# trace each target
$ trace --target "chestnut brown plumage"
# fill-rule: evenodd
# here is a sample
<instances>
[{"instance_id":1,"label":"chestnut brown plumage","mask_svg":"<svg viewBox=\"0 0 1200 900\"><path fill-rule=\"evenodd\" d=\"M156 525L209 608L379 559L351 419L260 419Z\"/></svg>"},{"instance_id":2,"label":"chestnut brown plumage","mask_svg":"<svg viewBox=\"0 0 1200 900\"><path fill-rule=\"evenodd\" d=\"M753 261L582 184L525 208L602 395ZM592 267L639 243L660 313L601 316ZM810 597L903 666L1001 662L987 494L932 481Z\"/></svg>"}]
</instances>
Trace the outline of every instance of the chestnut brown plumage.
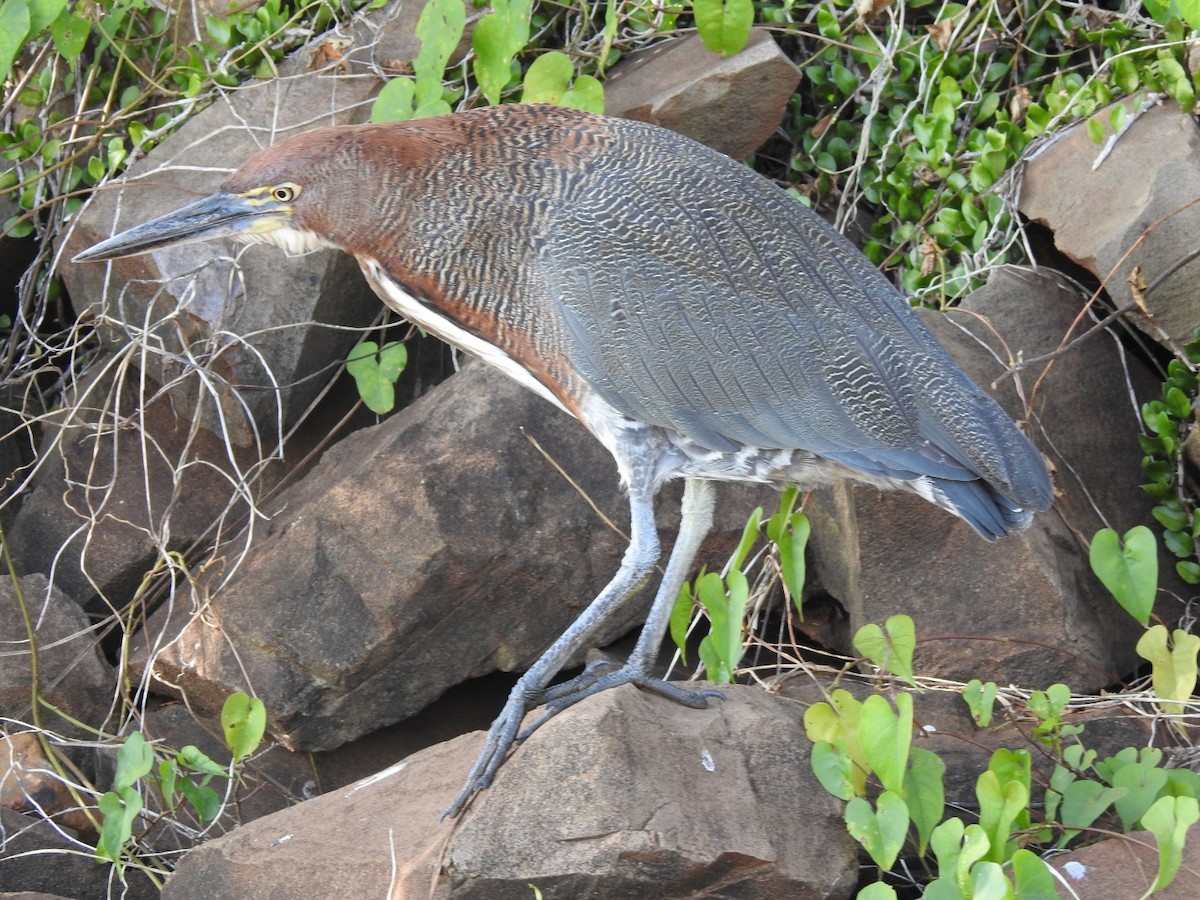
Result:
<instances>
[{"instance_id":1,"label":"chestnut brown plumage","mask_svg":"<svg viewBox=\"0 0 1200 900\"><path fill-rule=\"evenodd\" d=\"M1052 501L1050 483L1040 455L997 404L963 374L887 280L829 225L762 177L708 148L652 125L543 106L511 105L416 121L317 129L284 140L247 160L214 195L111 238L76 256L77 260L111 259L170 244L226 236L302 251L330 245L353 254L381 300L416 324L495 366L577 418L614 455L631 507L631 544L616 575L582 615L519 680L450 814L490 781L515 741L525 712L545 703L547 716L601 689L628 681L697 707L717 692L683 690L650 677L648 667L664 636L669 613L712 517L714 479L820 485L849 478L914 493L964 519L988 541L1023 527ZM605 620L648 576L660 554L651 501L665 480L685 478L681 529L640 639L626 666L614 672L589 671L564 687L549 683Z\"/></svg>"}]
</instances>

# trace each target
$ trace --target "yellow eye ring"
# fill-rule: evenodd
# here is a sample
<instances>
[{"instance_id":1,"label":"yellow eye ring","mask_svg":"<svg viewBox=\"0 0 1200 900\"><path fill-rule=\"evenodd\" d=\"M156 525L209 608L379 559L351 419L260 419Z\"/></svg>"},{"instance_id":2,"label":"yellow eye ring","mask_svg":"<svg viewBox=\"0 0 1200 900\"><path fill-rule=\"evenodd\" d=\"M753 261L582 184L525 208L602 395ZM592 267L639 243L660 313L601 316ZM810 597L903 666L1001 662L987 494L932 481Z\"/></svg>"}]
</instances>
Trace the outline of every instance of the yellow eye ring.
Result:
<instances>
[{"instance_id":1,"label":"yellow eye ring","mask_svg":"<svg viewBox=\"0 0 1200 900\"><path fill-rule=\"evenodd\" d=\"M295 199L300 193L300 189L298 185L289 183L276 186L271 189L271 196L274 201L282 203L288 203Z\"/></svg>"}]
</instances>

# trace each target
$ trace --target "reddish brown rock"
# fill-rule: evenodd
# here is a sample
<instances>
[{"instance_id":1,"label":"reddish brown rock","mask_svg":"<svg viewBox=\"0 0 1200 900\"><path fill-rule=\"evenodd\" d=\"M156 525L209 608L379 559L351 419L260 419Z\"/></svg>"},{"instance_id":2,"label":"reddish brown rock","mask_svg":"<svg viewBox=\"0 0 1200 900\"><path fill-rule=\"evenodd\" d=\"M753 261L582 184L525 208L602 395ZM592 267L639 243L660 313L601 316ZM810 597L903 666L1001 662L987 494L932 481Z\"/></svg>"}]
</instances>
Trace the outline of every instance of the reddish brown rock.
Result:
<instances>
[{"instance_id":1,"label":"reddish brown rock","mask_svg":"<svg viewBox=\"0 0 1200 900\"><path fill-rule=\"evenodd\" d=\"M777 128L800 78L800 71L779 48L767 29L753 29L744 50L725 58L705 48L698 34L630 54L614 67L605 85L606 113L658 124L686 135L737 159L745 159L762 145Z\"/></svg>"},{"instance_id":2,"label":"reddish brown rock","mask_svg":"<svg viewBox=\"0 0 1200 900\"><path fill-rule=\"evenodd\" d=\"M164 900L198 900L236 895L245 900L311 898L314 883L328 896L365 896L525 898L534 884L545 898L575 898L601 890L604 896L765 898L849 897L857 877L857 850L841 822L840 805L821 790L810 772L799 704L769 696L757 688L731 687L728 701L692 711L628 686L593 697L554 719L529 739L503 767L494 786L480 795L458 824L437 820L481 745L478 732L420 753L376 777L255 822L186 856L164 890Z\"/></svg>"},{"instance_id":3,"label":"reddish brown rock","mask_svg":"<svg viewBox=\"0 0 1200 900\"><path fill-rule=\"evenodd\" d=\"M1200 206L1193 201L1200 193L1200 131L1194 118L1170 100L1149 107L1109 148L1093 143L1083 122L1063 132L1026 162L1018 205L1023 214L1053 230L1056 248L1100 278L1116 305L1127 304L1134 298L1127 280L1135 267L1140 269L1147 301L1158 329L1138 315L1129 320L1157 339L1160 328L1176 341L1189 341L1200 320L1200 299L1193 287L1200 276L1200 261L1192 259L1176 269L1194 249L1195 236L1200 230ZM1148 103L1148 94L1139 94L1119 102L1132 111ZM1110 108L1094 114L1101 122L1109 122Z\"/></svg>"}]
</instances>

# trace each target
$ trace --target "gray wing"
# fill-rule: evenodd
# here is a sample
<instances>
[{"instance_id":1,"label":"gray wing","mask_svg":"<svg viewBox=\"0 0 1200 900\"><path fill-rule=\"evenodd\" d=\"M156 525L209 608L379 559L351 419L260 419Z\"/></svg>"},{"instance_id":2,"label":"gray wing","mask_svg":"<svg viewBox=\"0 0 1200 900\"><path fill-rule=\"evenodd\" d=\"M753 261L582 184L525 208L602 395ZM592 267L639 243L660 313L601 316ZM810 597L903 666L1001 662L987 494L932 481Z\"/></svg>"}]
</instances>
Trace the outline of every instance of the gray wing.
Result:
<instances>
[{"instance_id":1,"label":"gray wing","mask_svg":"<svg viewBox=\"0 0 1200 900\"><path fill-rule=\"evenodd\" d=\"M560 306L574 361L593 390L626 416L667 428L713 451L731 451L745 445L767 449L804 449L867 472L902 478L986 479L1012 499L1038 506L1048 491L1040 458L999 406L962 373L894 289L861 254L817 216L732 160L689 151L690 143L647 144L642 136L619 158L625 162L582 178L541 248L545 283Z\"/></svg>"}]
</instances>

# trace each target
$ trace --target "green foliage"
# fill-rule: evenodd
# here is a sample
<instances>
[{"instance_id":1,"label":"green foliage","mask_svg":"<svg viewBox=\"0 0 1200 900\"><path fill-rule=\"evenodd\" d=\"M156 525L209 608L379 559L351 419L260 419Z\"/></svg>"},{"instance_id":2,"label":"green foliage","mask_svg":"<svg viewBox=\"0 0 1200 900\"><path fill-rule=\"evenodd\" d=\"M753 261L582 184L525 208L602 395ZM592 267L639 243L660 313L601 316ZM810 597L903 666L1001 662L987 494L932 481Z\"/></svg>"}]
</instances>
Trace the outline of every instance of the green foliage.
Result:
<instances>
[{"instance_id":1,"label":"green foliage","mask_svg":"<svg viewBox=\"0 0 1200 900\"><path fill-rule=\"evenodd\" d=\"M1113 529L1103 529L1094 535L1089 554L1090 564L1093 571L1122 607L1143 625L1148 623L1157 590L1158 576L1158 544L1148 527L1138 525L1129 530L1121 540Z\"/></svg>"},{"instance_id":2,"label":"green foliage","mask_svg":"<svg viewBox=\"0 0 1200 900\"><path fill-rule=\"evenodd\" d=\"M260 699L251 697L243 692L235 692L228 697L223 706L221 720L225 742L232 752L234 764L238 763L253 753L261 742L266 730L266 708Z\"/></svg>"},{"instance_id":3,"label":"green foliage","mask_svg":"<svg viewBox=\"0 0 1200 900\"><path fill-rule=\"evenodd\" d=\"M205 19L207 39L175 44L179 34L174 16L144 0L103 0L83 5L54 0L4 0L0 5L0 74L6 80L22 76L16 116L8 130L0 131L0 154L10 166L0 179L0 194L13 197L21 211L7 218L0 230L11 238L31 235L39 225L53 234L83 203L77 194L117 175L179 125L188 113L202 106L215 87L236 85L247 76L268 77L285 53L333 21L334 13L344 7L330 0L267 0L254 8ZM32 58L40 61L37 71L25 73L21 65ZM66 109L86 110L72 119Z\"/></svg>"},{"instance_id":4,"label":"green foliage","mask_svg":"<svg viewBox=\"0 0 1200 900\"><path fill-rule=\"evenodd\" d=\"M1180 348L1175 359L1170 360L1160 399L1143 404L1141 413L1148 433L1139 437L1144 456L1142 466L1150 481L1141 487L1158 502L1152 513L1163 528L1164 545L1180 560L1176 565L1178 575L1189 584L1200 584L1200 516L1196 515L1195 498L1187 492L1182 480L1184 440L1195 425L1194 407L1200 395L1200 383L1195 368L1200 362L1200 328L1191 340Z\"/></svg>"},{"instance_id":5,"label":"green foliage","mask_svg":"<svg viewBox=\"0 0 1200 900\"><path fill-rule=\"evenodd\" d=\"M693 13L697 29L706 48L723 56L731 55L740 51L748 40L755 13L752 0L693 0Z\"/></svg>"},{"instance_id":6,"label":"green foliage","mask_svg":"<svg viewBox=\"0 0 1200 900\"><path fill-rule=\"evenodd\" d=\"M524 89L521 98L522 102L544 102L599 113L604 111L603 86L592 76L584 74L575 76L574 66L569 57L559 51L550 51L538 57L526 72Z\"/></svg>"},{"instance_id":7,"label":"green foliage","mask_svg":"<svg viewBox=\"0 0 1200 900\"><path fill-rule=\"evenodd\" d=\"M1033 691L1027 703L1028 709L1038 719L1031 734L1036 741L1051 749L1057 755L1062 755L1062 739L1080 734L1083 726L1066 724L1065 717L1071 697L1069 686L1060 683L1052 685L1044 691Z\"/></svg>"},{"instance_id":8,"label":"green foliage","mask_svg":"<svg viewBox=\"0 0 1200 900\"><path fill-rule=\"evenodd\" d=\"M934 874L923 895L934 898L1056 898L1054 875L1026 845L1031 842L1061 848L1089 828L1151 829L1160 855L1155 891L1169 883L1176 873L1187 830L1200 816L1195 803L1200 794L1200 775L1187 769L1163 769L1161 750L1128 748L1103 760L1082 745L1065 741L1082 733L1083 727L1066 723L1071 690L1061 683L1032 694L1027 705L1036 720L1031 736L1050 750L1056 763L1045 792L1044 810L1038 821L1034 801L1033 758L1028 750L996 749L976 783L978 822L966 825L959 817L945 818L944 765L935 753L913 744L914 723L911 693L901 692L889 699L876 693L861 701L841 687L830 692L827 701L811 705L804 715L805 732L812 743L811 764L816 778L827 791L845 802L846 827L882 871L893 867L905 844L933 867ZM989 721L997 687L976 682L967 687L977 721ZM879 896L889 896L884 885L872 889ZM1192 666L1187 691L1196 679ZM1183 632L1176 632L1176 643L1184 642ZM1175 695L1185 692L1181 681Z\"/></svg>"},{"instance_id":9,"label":"green foliage","mask_svg":"<svg viewBox=\"0 0 1200 900\"><path fill-rule=\"evenodd\" d=\"M397 342L386 343L381 349L375 341L362 341L349 351L346 364L347 371L354 379L360 395L365 405L379 416L391 411L395 405L395 384L407 363L407 349L404 344Z\"/></svg>"},{"instance_id":10,"label":"green foliage","mask_svg":"<svg viewBox=\"0 0 1200 900\"><path fill-rule=\"evenodd\" d=\"M843 197L865 200L874 210L866 251L873 261L892 271L907 294L939 303L960 297L979 284L987 267L1010 261L1016 222L1000 188L1031 142L1049 130L1092 115L1118 97L1145 88L1167 93L1189 111L1195 103L1196 77L1185 67L1189 36L1178 23L1154 23L1138 15L1090 16L1078 6L1028 2L889 6L887 16L860 13L861 5L848 0L833 0L818 6L811 22L816 34L804 39L803 81L789 131L800 138L790 165L812 202ZM1088 125L1094 136L1110 123L1115 131L1127 120L1128 111L1120 108ZM1020 23L1021 41L996 40ZM787 21L786 13L763 9L765 21Z\"/></svg>"},{"instance_id":11,"label":"green foliage","mask_svg":"<svg viewBox=\"0 0 1200 900\"><path fill-rule=\"evenodd\" d=\"M499 104L501 92L513 77L512 63L517 53L524 49L529 40L531 0L496 0L492 4L493 11L481 19L476 25L472 35L472 43L476 56L474 64L474 70L480 89L490 104Z\"/></svg>"},{"instance_id":12,"label":"green foliage","mask_svg":"<svg viewBox=\"0 0 1200 900\"><path fill-rule=\"evenodd\" d=\"M262 702L237 691L226 699L221 715L227 745L233 754L230 767L221 766L191 744L160 760L156 768L154 748L139 731L131 733L117 752L117 763L112 788L97 801L102 823L96 849L96 857L122 866L131 842L135 839L135 827L145 806L141 792L156 786L162 798L163 812L155 815L172 814L188 806L202 825L213 822L220 813L222 798L210 785L211 779L229 777L236 766L257 749L265 733L266 718Z\"/></svg>"},{"instance_id":13,"label":"green foliage","mask_svg":"<svg viewBox=\"0 0 1200 900\"><path fill-rule=\"evenodd\" d=\"M420 49L413 63L414 75L394 78L383 87L372 108L371 121L375 122L413 119L450 113L451 108L444 95L443 74L452 54L462 38L466 21L465 7L462 0L429 0L422 10L414 33L420 43Z\"/></svg>"},{"instance_id":14,"label":"green foliage","mask_svg":"<svg viewBox=\"0 0 1200 900\"><path fill-rule=\"evenodd\" d=\"M991 724L995 700L998 694L998 686L993 682L982 683L977 679L973 679L965 685L963 692L964 699L977 726L985 729Z\"/></svg>"},{"instance_id":15,"label":"green foliage","mask_svg":"<svg viewBox=\"0 0 1200 900\"><path fill-rule=\"evenodd\" d=\"M701 641L699 653L709 680L730 684L744 650L746 629L743 622L751 595L748 559L764 527L762 508L757 508L752 514L744 527L741 539L725 568L726 576L702 572L692 585L683 585L672 611L669 624L670 635L682 654L686 654L686 635L696 606L702 609L709 621L709 632ZM804 553L810 529L807 517L794 508L800 492L794 485L782 491L779 511L766 520L765 530L777 555L779 576L799 613L805 577Z\"/></svg>"},{"instance_id":16,"label":"green foliage","mask_svg":"<svg viewBox=\"0 0 1200 900\"><path fill-rule=\"evenodd\" d=\"M780 572L786 593L791 599L799 617L803 622L803 589L806 578L805 552L811 531L810 522L803 512L794 509L800 490L794 485L790 485L784 491L779 511L768 520L766 527L767 536L778 549Z\"/></svg>"},{"instance_id":17,"label":"green foliage","mask_svg":"<svg viewBox=\"0 0 1200 900\"><path fill-rule=\"evenodd\" d=\"M858 630L853 639L854 648L877 667L881 673L889 673L915 686L912 662L916 644L914 623L908 615L899 614L888 618L883 629L873 623L869 623Z\"/></svg>"},{"instance_id":18,"label":"green foliage","mask_svg":"<svg viewBox=\"0 0 1200 900\"><path fill-rule=\"evenodd\" d=\"M717 573L702 574L697 580L695 586L695 597L709 618L710 632L702 639L698 651L708 679L720 683L732 683L735 669L742 656L744 611L749 594L749 585L743 572L733 569L724 579Z\"/></svg>"}]
</instances>

